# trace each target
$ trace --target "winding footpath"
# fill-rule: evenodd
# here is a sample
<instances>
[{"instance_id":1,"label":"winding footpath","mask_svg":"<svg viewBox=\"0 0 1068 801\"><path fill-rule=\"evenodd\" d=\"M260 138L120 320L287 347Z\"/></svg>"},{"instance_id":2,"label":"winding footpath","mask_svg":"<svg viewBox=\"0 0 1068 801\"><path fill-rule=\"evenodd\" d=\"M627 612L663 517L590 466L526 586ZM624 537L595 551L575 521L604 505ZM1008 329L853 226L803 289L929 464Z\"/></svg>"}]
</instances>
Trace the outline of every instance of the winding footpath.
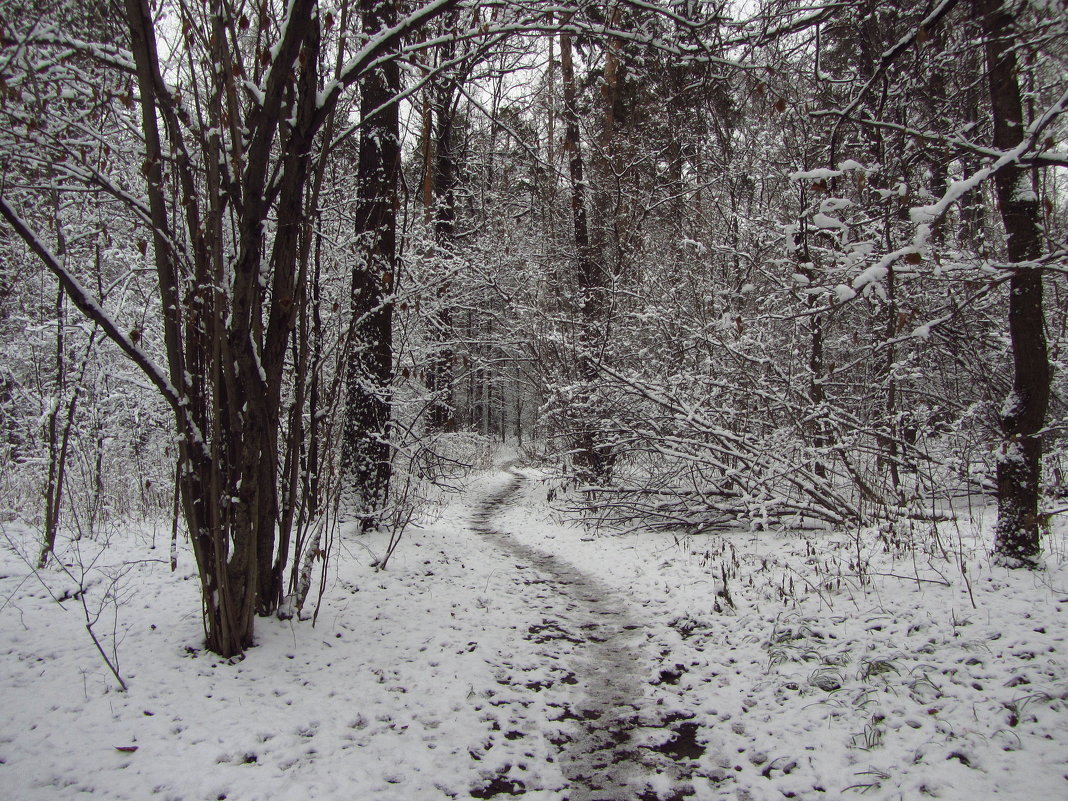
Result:
<instances>
[{"instance_id":1,"label":"winding footpath","mask_svg":"<svg viewBox=\"0 0 1068 801\"><path fill-rule=\"evenodd\" d=\"M494 517L508 505L527 479L510 464L503 467L510 477L509 483L484 499L472 516L472 529L515 560L517 569L532 569L538 576L525 583L542 585L528 596L532 619L542 621L531 626L528 634L539 642L557 642L554 656L566 664L571 692L560 719L574 721L573 733L560 743L559 761L568 786L561 801L654 801L683 797L684 793L660 796L650 788L649 775L667 773L676 779L686 778L675 759L664 757L666 752L635 741L635 733L644 727L666 728L668 724L644 712L652 702L647 696L646 658L641 649L645 636L642 625L630 616L622 599L605 585L563 559L520 541L494 524Z\"/></svg>"}]
</instances>

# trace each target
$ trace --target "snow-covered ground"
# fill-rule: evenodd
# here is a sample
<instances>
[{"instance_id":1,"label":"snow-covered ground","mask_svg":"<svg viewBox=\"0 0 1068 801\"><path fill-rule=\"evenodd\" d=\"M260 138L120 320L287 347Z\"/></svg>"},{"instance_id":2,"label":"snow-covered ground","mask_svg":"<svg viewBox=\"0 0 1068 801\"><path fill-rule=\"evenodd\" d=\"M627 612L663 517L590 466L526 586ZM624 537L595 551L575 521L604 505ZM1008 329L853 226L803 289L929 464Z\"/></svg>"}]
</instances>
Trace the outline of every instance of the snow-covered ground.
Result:
<instances>
[{"instance_id":1,"label":"snow-covered ground","mask_svg":"<svg viewBox=\"0 0 1068 801\"><path fill-rule=\"evenodd\" d=\"M1063 519L1049 543L1046 569L1034 572L994 568L986 556L985 526L968 521L885 536L856 539L848 534L744 532L675 538L671 534L599 536L563 521L546 500L548 486L531 470L516 499L493 518L495 527L521 544L511 551L471 528L477 501L509 484L509 475L493 470L481 476L433 522L409 532L385 572L370 566L385 544L373 538L342 537L317 622L257 620L257 647L234 665L203 651L195 568L186 549L170 573L165 530L111 531L111 548L66 546L72 575L51 568L35 576L24 557L35 552L36 533L16 523L1 524L0 561L0 799L291 799L395 801L473 797L579 799L570 781L584 737L583 709L598 681L587 611L559 591L554 576L518 556L529 545L590 577L582 590L635 624L609 657L616 670L631 658L633 785L636 799L1039 798L1068 798L1068 570ZM115 649L128 692L121 692L86 631L79 582L104 650Z\"/></svg>"},{"instance_id":2,"label":"snow-covered ground","mask_svg":"<svg viewBox=\"0 0 1068 801\"><path fill-rule=\"evenodd\" d=\"M1012 571L992 566L987 555L990 518L941 526L936 534L918 524L911 547L904 536L866 537L858 550L856 538L841 534L751 532L683 538L645 533L614 537L589 537L569 527L543 525L545 489L531 482L524 502L502 518L502 527L592 570L631 601L647 624L648 648L660 656L660 677L700 725L698 740L706 746L696 773L711 780L696 797L753 799L865 797L895 799L1068 798L1068 576L1063 519L1043 571ZM724 570L733 608L722 599Z\"/></svg>"}]
</instances>

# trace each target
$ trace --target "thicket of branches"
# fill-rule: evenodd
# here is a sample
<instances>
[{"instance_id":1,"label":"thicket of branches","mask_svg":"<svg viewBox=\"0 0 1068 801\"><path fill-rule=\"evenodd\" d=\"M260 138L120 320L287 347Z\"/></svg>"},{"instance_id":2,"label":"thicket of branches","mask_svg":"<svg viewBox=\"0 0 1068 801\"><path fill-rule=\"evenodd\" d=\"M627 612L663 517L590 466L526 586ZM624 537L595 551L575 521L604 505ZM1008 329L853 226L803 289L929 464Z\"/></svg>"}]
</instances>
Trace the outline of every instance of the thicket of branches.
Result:
<instances>
[{"instance_id":1,"label":"thicket of branches","mask_svg":"<svg viewBox=\"0 0 1068 801\"><path fill-rule=\"evenodd\" d=\"M368 0L358 2L70 3L6 4L0 17L0 214L2 504L41 526L43 566L64 527L90 533L99 519L181 514L200 568L208 646L229 657L251 645L254 615L300 612L342 520L401 532L414 513L420 486L445 480L489 438L513 438L566 475L585 516L604 525L685 527L809 525L851 526L951 514L958 494L980 492L998 498L997 552L1011 564L1034 564L1049 511L1063 504L1068 228L1065 212L1068 27L1057 3L933 2L742 5L676 0L559 3Z\"/></svg>"}]
</instances>

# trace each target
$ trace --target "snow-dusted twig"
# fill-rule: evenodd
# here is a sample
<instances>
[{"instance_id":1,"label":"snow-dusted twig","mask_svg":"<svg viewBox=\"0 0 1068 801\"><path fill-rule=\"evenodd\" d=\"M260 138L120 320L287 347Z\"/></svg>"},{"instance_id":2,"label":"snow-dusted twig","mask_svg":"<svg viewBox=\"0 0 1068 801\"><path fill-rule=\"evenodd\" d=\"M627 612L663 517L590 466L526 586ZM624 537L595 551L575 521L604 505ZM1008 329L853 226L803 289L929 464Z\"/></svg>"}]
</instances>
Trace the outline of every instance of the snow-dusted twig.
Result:
<instances>
[{"instance_id":1,"label":"snow-dusted twig","mask_svg":"<svg viewBox=\"0 0 1068 801\"><path fill-rule=\"evenodd\" d=\"M188 403L171 382L160 367L116 324L75 276L61 264L59 260L41 240L37 234L10 206L4 198L0 196L0 213L30 248L56 277L71 299L83 314L102 328L110 339L136 364L165 398L174 411L193 444L201 449L203 458L210 458L198 426L189 413Z\"/></svg>"}]
</instances>

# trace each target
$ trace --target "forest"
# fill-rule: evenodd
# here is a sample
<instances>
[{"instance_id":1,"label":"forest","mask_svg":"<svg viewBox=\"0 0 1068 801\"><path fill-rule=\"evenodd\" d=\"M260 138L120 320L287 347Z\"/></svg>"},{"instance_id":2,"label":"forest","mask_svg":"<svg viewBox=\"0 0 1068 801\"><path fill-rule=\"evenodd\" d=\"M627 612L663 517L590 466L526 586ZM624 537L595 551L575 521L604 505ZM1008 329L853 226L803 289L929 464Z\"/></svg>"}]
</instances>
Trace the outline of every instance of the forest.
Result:
<instances>
[{"instance_id":1,"label":"forest","mask_svg":"<svg viewBox=\"0 0 1068 801\"><path fill-rule=\"evenodd\" d=\"M1068 503L1068 9L1063 0L749 0L41 0L3 0L0 12L0 523L28 571L71 573L71 543L109 541L108 531L151 524L172 571L187 554L195 566L204 649L228 660L254 655L263 620L300 621L331 612L323 594L374 537L373 571L381 574L443 503L502 453L535 471L556 518L606 543L630 535L690 542L724 533L848 532L856 554L848 575L865 585L861 550L941 549L947 571L967 580L967 568L931 531L989 509L989 564L1019 576L1046 570ZM90 623L89 633L120 685L117 658ZM730 601L726 565L717 585Z\"/></svg>"}]
</instances>

